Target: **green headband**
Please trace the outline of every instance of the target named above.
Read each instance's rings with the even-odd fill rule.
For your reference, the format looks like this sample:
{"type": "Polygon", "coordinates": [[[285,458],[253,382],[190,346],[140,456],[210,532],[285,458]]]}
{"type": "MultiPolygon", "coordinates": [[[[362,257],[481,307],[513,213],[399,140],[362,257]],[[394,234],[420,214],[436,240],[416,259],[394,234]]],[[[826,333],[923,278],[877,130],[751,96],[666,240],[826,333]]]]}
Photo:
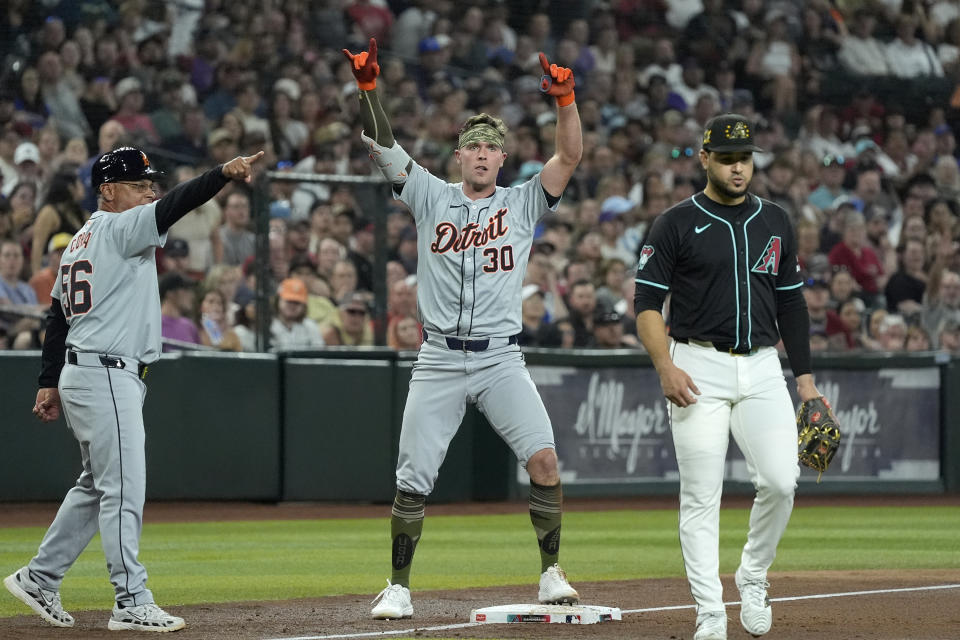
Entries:
{"type": "Polygon", "coordinates": [[[460,136],[458,142],[458,148],[462,148],[471,143],[480,142],[486,142],[490,144],[496,145],[502,149],[504,144],[504,137],[496,128],[489,124],[484,123],[480,123],[463,132],[460,136]]]}

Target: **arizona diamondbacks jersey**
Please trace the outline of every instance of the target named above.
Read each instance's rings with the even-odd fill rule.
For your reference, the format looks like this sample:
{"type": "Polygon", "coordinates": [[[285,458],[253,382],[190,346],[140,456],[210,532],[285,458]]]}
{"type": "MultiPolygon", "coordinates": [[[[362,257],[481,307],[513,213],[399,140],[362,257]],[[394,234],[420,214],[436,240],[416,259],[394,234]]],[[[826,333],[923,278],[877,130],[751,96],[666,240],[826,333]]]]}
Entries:
{"type": "Polygon", "coordinates": [[[74,350],[134,358],[147,365],[157,360],[161,351],[161,317],[155,248],[166,243],[166,234],[159,235],[155,210],[157,201],[121,213],[95,212],[73,238],[61,258],[59,279],[55,281],[51,296],[60,301],[69,327],[66,345],[74,350]]]}
{"type": "Polygon", "coordinates": [[[511,336],[521,332],[521,291],[536,224],[545,213],[557,209],[548,205],[538,174],[520,186],[506,188],[497,186],[493,196],[471,201],[463,192],[461,183],[448,183],[432,175],[415,162],[399,197],[413,211],[418,232],[418,314],[426,330],[452,336],[495,337],[511,336]]]}

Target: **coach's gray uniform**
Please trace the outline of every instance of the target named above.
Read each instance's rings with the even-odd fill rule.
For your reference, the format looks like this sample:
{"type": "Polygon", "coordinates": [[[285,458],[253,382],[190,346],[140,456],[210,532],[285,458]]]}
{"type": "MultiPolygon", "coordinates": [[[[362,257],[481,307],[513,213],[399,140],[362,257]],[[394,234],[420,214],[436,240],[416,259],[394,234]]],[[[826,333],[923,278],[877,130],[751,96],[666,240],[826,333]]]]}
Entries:
{"type": "Polygon", "coordinates": [[[61,258],[59,279],[55,283],[51,295],[61,303],[68,325],[66,363],[61,371],[58,387],[65,420],[80,444],[83,470],[74,487],[68,493],[28,569],[44,588],[58,591],[63,575],[99,530],[118,604],[133,606],[155,602],[145,584],[148,574],[137,558],[145,496],[146,472],[142,408],[147,388],[138,375],[139,365],[157,361],[161,350],[160,304],[154,248],[165,245],[166,235],[157,233],[156,202],[117,214],[97,210],[75,236],[61,258]],[[117,362],[111,367],[103,366],[103,355],[117,362]]]}
{"type": "Polygon", "coordinates": [[[398,198],[412,209],[418,232],[418,311],[426,337],[415,363],[404,412],[397,469],[397,485],[400,490],[423,495],[430,494],[449,445],[463,419],[467,401],[474,402],[524,465],[539,450],[554,447],[552,426],[514,338],[521,330],[521,290],[536,223],[546,212],[556,208],[548,205],[538,174],[522,185],[508,188],[497,187],[493,196],[475,201],[465,197],[461,183],[451,184],[439,179],[414,162],[398,198]]]}

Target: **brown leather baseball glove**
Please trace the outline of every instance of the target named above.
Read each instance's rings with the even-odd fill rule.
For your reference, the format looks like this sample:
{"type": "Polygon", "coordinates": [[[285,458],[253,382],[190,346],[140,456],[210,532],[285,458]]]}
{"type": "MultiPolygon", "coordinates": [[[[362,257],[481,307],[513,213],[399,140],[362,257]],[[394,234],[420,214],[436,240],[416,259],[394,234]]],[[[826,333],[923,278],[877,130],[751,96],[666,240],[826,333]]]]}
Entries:
{"type": "Polygon", "coordinates": [[[822,474],[828,467],[839,447],[841,439],[841,434],[836,419],[826,398],[821,396],[802,403],[797,415],[799,458],[801,463],[819,472],[818,483],[822,474]]]}

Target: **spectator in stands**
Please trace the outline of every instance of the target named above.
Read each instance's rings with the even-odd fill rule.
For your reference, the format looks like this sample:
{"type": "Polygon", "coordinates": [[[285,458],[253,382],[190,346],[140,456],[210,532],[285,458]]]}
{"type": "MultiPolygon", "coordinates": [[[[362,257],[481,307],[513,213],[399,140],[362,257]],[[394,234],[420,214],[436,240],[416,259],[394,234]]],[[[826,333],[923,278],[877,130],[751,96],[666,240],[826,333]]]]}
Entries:
{"type": "Polygon", "coordinates": [[[365,346],[370,346],[374,344],[373,326],[369,316],[370,312],[370,300],[369,295],[356,291],[345,294],[339,301],[338,308],[339,312],[330,319],[329,323],[322,328],[322,334],[326,345],[365,346]]]}
{"type": "Polygon", "coordinates": [[[907,240],[901,248],[899,269],[890,276],[884,291],[887,309],[892,313],[898,313],[907,318],[918,317],[922,309],[922,303],[928,275],[925,270],[926,258],[926,248],[923,242],[916,240],[907,240]]]}
{"type": "Polygon", "coordinates": [[[886,45],[885,52],[890,73],[894,76],[905,79],[914,79],[925,76],[944,77],[944,70],[933,48],[927,43],[916,37],[918,24],[915,16],[901,13],[896,19],[896,38],[886,45]]]}
{"type": "Polygon", "coordinates": [[[190,247],[188,242],[180,238],[170,238],[163,248],[159,269],[160,273],[176,273],[184,277],[189,277],[189,263],[190,247]]]}
{"type": "Polygon", "coordinates": [[[69,244],[72,238],[71,234],[62,232],[53,235],[48,242],[46,254],[46,266],[36,269],[28,282],[34,291],[39,304],[49,306],[52,300],[51,295],[55,281],[59,276],[59,263],[63,252],[69,244]]]}
{"type": "Polygon", "coordinates": [[[401,263],[408,273],[416,273],[418,259],[417,232],[415,228],[411,227],[407,227],[401,232],[396,252],[395,259],[401,263]]]}
{"type": "Polygon", "coordinates": [[[579,347],[591,346],[593,339],[593,315],[597,305],[595,288],[592,282],[588,280],[578,280],[571,285],[566,301],[569,312],[569,318],[575,332],[574,346],[579,347]]]}
{"type": "Polygon", "coordinates": [[[112,118],[120,123],[138,145],[155,145],[160,142],[160,138],[149,115],[143,111],[145,101],[142,82],[134,76],[128,76],[117,83],[114,92],[118,105],[117,111],[112,118]]]}
{"type": "Polygon", "coordinates": [[[229,324],[226,317],[226,303],[222,293],[216,289],[210,289],[204,295],[201,301],[200,312],[199,343],[207,346],[211,346],[223,351],[242,351],[243,347],[239,337],[229,324]]]}
{"type": "Polygon", "coordinates": [[[860,350],[864,347],[862,336],[863,313],[865,309],[863,301],[857,298],[851,298],[841,304],[837,312],[829,311],[828,315],[826,332],[831,350],[842,351],[860,350]]]}
{"type": "Polygon", "coordinates": [[[907,325],[903,317],[898,314],[888,314],[881,323],[878,337],[881,349],[885,351],[900,351],[904,349],[907,332],[907,325]]]}
{"type": "Polygon", "coordinates": [[[839,309],[840,305],[855,296],[859,290],[859,286],[845,265],[839,265],[833,267],[833,273],[829,280],[830,292],[830,307],[835,310],[839,309]]]}
{"type": "Polygon", "coordinates": [[[35,183],[31,182],[21,181],[14,188],[5,204],[9,206],[8,222],[5,236],[21,242],[23,246],[30,246],[30,240],[35,209],[34,204],[36,199],[37,187],[35,183]]]}
{"type": "MultiPolygon", "coordinates": [[[[194,312],[195,304],[195,284],[176,271],[163,274],[159,282],[159,288],[161,307],[161,334],[164,339],[176,341],[180,343],[200,344],[200,337],[197,326],[191,318],[194,312]]],[[[183,344],[172,344],[165,342],[163,346],[163,352],[182,350],[189,347],[183,344]]]]}
{"type": "Polygon", "coordinates": [[[21,246],[16,240],[5,239],[0,242],[0,303],[9,304],[15,304],[37,305],[37,297],[32,287],[21,278],[24,265],[24,258],[21,246]]]}
{"type": "Polygon", "coordinates": [[[223,211],[224,219],[224,224],[216,230],[219,236],[220,255],[216,257],[217,245],[213,246],[217,263],[232,265],[241,265],[248,258],[255,254],[256,244],[256,235],[249,229],[250,217],[250,195],[244,190],[235,190],[228,195],[223,211]]]}
{"type": "Polygon", "coordinates": [[[598,304],[594,312],[593,321],[593,346],[603,349],[618,348],[636,348],[640,345],[637,336],[625,335],[622,320],[622,315],[610,306],[606,304],[598,304]]]}
{"type": "Polygon", "coordinates": [[[62,67],[59,54],[54,51],[47,51],[41,55],[37,63],[41,91],[44,103],[57,127],[61,135],[65,138],[79,137],[84,138],[91,135],[92,131],[81,108],[77,97],[68,82],[64,80],[62,73],[62,67]]]}
{"type": "Polygon", "coordinates": [[[353,262],[348,259],[341,259],[334,265],[330,280],[330,284],[332,288],[332,295],[333,299],[338,300],[357,289],[358,279],[357,271],[353,262]]]}
{"type": "Polygon", "coordinates": [[[829,154],[822,158],[822,163],[820,171],[820,182],[817,188],[811,192],[808,201],[821,210],[831,209],[838,197],[850,195],[848,191],[843,187],[846,177],[845,160],[844,156],[836,156],[829,154]]]}
{"type": "Polygon", "coordinates": [[[753,46],[746,64],[746,75],[755,77],[762,85],[760,96],[772,103],[772,114],[780,116],[792,114],[796,111],[797,101],[797,82],[801,69],[801,61],[798,49],[789,35],[786,16],[781,9],[773,8],[765,16],[765,40],[757,41],[753,46]]]}
{"type": "Polygon", "coordinates": [[[543,328],[546,324],[546,308],[543,294],[537,284],[526,284],[522,289],[522,296],[521,318],[522,326],[517,342],[522,346],[539,346],[538,342],[543,328]]]}
{"type": "Polygon", "coordinates": [[[866,225],[862,214],[855,211],[847,214],[844,223],[843,239],[827,255],[832,266],[844,266],[856,280],[865,301],[871,304],[886,283],[886,277],[883,270],[883,266],[876,254],[866,241],[866,225]]]}
{"type": "Polygon", "coordinates": [[[353,221],[353,234],[349,245],[348,258],[354,265],[357,275],[357,289],[367,291],[374,291],[374,277],[373,268],[375,248],[374,222],[368,218],[358,216],[353,221]]]}
{"type": "Polygon", "coordinates": [[[953,355],[960,355],[960,322],[950,321],[943,325],[938,334],[938,340],[939,348],[953,355]]]}
{"type": "Polygon", "coordinates": [[[281,282],[278,290],[276,315],[273,319],[270,326],[271,350],[276,351],[304,350],[315,349],[325,346],[325,342],[316,323],[306,316],[308,295],[307,287],[302,280],[295,278],[287,278],[281,282]]]}
{"type": "Polygon", "coordinates": [[[928,351],[932,349],[931,339],[926,330],[919,326],[915,325],[910,325],[907,330],[905,345],[905,350],[909,352],[928,351]]]}
{"type": "Polygon", "coordinates": [[[422,343],[422,327],[416,318],[412,317],[400,318],[388,331],[387,338],[387,346],[399,350],[418,350],[422,343]]]}
{"type": "Polygon", "coordinates": [[[329,280],[332,278],[335,265],[346,257],[346,250],[343,245],[331,237],[326,237],[321,240],[317,256],[317,268],[320,275],[329,280]]]}
{"type": "Polygon", "coordinates": [[[950,270],[943,270],[939,277],[932,280],[931,285],[926,291],[926,297],[922,314],[921,325],[932,336],[939,336],[943,327],[949,323],[960,323],[960,274],[950,270]]]}
{"type": "Polygon", "coordinates": [[[63,166],[51,179],[43,205],[38,212],[33,227],[30,265],[31,271],[35,273],[40,270],[45,249],[49,239],[55,234],[65,233],[72,237],[85,223],[90,214],[81,208],[80,203],[84,196],[84,190],[75,166],[63,166]]]}
{"type": "Polygon", "coordinates": [[[828,284],[822,280],[812,280],[804,287],[803,292],[810,318],[811,332],[821,332],[826,335],[829,304],[830,296],[828,284]]]}
{"type": "Polygon", "coordinates": [[[883,44],[872,35],[876,26],[875,10],[871,7],[863,6],[855,10],[849,32],[841,37],[841,47],[837,57],[846,70],[855,75],[874,76],[883,76],[889,73],[889,69],[886,50],[883,44]]]}
{"type": "Polygon", "coordinates": [[[9,198],[13,198],[13,191],[20,183],[28,183],[34,185],[34,188],[41,183],[42,175],[39,148],[32,142],[28,141],[20,143],[16,148],[13,157],[14,166],[16,171],[16,179],[7,184],[5,180],[3,193],[9,198]]]}

